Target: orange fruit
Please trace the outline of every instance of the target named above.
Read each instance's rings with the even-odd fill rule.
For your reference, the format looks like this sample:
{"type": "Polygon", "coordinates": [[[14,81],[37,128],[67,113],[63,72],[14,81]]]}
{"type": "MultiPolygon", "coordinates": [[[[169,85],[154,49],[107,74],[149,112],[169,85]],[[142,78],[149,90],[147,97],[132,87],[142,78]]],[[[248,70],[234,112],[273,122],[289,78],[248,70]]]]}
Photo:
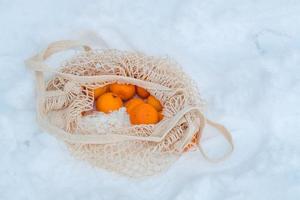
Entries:
{"type": "Polygon", "coordinates": [[[149,104],[145,103],[144,103],[134,107],[130,113],[130,119],[131,123],[135,125],[142,124],[156,124],[158,121],[158,113],[154,107],[149,104]]]}
{"type": "Polygon", "coordinates": [[[127,100],[131,98],[135,95],[135,86],[130,84],[121,84],[115,83],[110,85],[110,90],[111,92],[116,94],[123,100],[127,100]]]}
{"type": "Polygon", "coordinates": [[[139,97],[140,96],[142,98],[147,98],[150,94],[146,89],[136,86],[136,91],[139,97]]]}
{"type": "Polygon", "coordinates": [[[150,95],[147,99],[147,103],[153,106],[158,112],[161,111],[162,111],[162,106],[159,100],[154,97],[155,96],[150,95]]]}
{"type": "Polygon", "coordinates": [[[111,93],[106,93],[102,95],[96,100],[96,109],[99,111],[103,112],[108,113],[112,111],[117,110],[124,105],[120,97],[115,94],[111,93]]]}
{"type": "Polygon", "coordinates": [[[106,92],[107,92],[108,88],[108,86],[103,86],[105,87],[100,87],[93,90],[94,95],[94,99],[96,99],[100,96],[106,92]]]}
{"type": "Polygon", "coordinates": [[[198,145],[199,134],[197,132],[192,138],[191,142],[187,144],[184,148],[184,152],[190,151],[194,147],[197,145],[198,145]]]}
{"type": "Polygon", "coordinates": [[[163,116],[162,112],[158,112],[158,120],[161,121],[163,119],[164,115],[163,116]]]}
{"type": "Polygon", "coordinates": [[[141,99],[139,98],[134,98],[130,100],[125,103],[125,108],[126,106],[127,113],[130,113],[135,106],[136,108],[136,106],[141,104],[145,102],[141,99]]]}

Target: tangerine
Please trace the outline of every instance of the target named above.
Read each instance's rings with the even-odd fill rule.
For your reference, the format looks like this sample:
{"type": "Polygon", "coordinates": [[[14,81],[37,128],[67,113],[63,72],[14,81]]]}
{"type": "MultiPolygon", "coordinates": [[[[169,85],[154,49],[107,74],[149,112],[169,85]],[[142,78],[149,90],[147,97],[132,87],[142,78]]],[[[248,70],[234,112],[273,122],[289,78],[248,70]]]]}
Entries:
{"type": "Polygon", "coordinates": [[[130,119],[131,123],[135,125],[144,124],[156,124],[158,121],[158,113],[154,107],[149,104],[145,103],[142,103],[142,104],[135,106],[130,113],[130,119]]]}
{"type": "Polygon", "coordinates": [[[199,134],[197,132],[192,138],[191,142],[187,144],[184,148],[184,152],[186,152],[192,150],[198,143],[199,138],[199,134]]]}
{"type": "Polygon", "coordinates": [[[161,121],[164,117],[165,116],[161,113],[163,112],[158,112],[158,120],[161,121]]]}
{"type": "Polygon", "coordinates": [[[147,99],[147,103],[153,106],[158,112],[162,111],[162,106],[159,100],[154,97],[155,96],[150,95],[147,99]]]}
{"type": "Polygon", "coordinates": [[[107,92],[108,88],[108,86],[103,86],[105,87],[99,87],[94,89],[93,91],[94,95],[94,99],[96,99],[103,94],[107,92]]]}
{"type": "Polygon", "coordinates": [[[96,101],[96,109],[99,111],[106,113],[108,113],[112,111],[117,110],[124,105],[120,97],[118,95],[108,92],[110,93],[105,93],[99,97],[96,101]]]}
{"type": "Polygon", "coordinates": [[[131,98],[135,95],[135,86],[130,84],[121,84],[115,83],[110,85],[110,90],[111,92],[116,94],[123,100],[127,100],[131,98]]]}
{"type": "Polygon", "coordinates": [[[130,100],[125,103],[125,105],[128,115],[132,110],[132,109],[138,105],[142,104],[143,103],[145,102],[141,99],[139,98],[134,98],[130,100]]]}
{"type": "Polygon", "coordinates": [[[142,98],[147,98],[150,94],[146,89],[136,86],[136,91],[139,97],[140,96],[142,98]]]}

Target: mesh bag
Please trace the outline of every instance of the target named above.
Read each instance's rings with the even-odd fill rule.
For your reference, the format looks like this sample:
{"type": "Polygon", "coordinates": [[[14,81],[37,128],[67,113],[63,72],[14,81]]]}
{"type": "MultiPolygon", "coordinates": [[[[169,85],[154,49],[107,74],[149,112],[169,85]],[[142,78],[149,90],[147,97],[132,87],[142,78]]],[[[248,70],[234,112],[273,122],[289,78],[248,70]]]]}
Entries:
{"type": "Polygon", "coordinates": [[[103,50],[93,50],[88,46],[76,41],[60,41],[51,44],[43,51],[26,62],[28,67],[35,71],[37,82],[37,118],[41,127],[61,140],[65,142],[72,154],[76,157],[87,161],[93,165],[102,168],[129,176],[138,177],[153,175],[165,170],[185,152],[189,150],[199,148],[206,159],[211,160],[205,153],[199,144],[203,128],[208,124],[216,128],[228,141],[233,150],[232,140],[228,131],[222,126],[206,119],[203,114],[203,103],[196,86],[175,62],[166,58],[160,58],[147,56],[141,53],[121,51],[109,49],[103,50]],[[83,114],[91,111],[94,106],[94,96],[93,92],[95,88],[101,87],[115,82],[132,84],[145,88],[163,104],[163,120],[154,125],[131,125],[127,126],[97,123],[93,120],[94,114],[87,115],[83,114]],[[48,57],[57,52],[82,46],[84,49],[55,69],[48,66],[45,61],[48,57]],[[51,75],[46,79],[46,73],[51,75]]]}

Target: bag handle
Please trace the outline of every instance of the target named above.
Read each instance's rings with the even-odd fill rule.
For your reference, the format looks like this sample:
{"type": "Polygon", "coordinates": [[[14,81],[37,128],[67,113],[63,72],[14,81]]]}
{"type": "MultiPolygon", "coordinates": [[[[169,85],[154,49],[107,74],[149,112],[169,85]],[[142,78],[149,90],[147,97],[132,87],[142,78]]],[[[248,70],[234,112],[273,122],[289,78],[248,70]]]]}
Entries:
{"type": "Polygon", "coordinates": [[[85,51],[89,51],[93,49],[88,45],[84,43],[79,41],[69,40],[64,40],[60,41],[57,41],[50,44],[49,44],[47,48],[40,53],[32,57],[25,61],[25,63],[29,69],[36,71],[55,71],[43,62],[44,61],[52,55],[59,52],[80,47],[84,48],[85,51]]]}
{"type": "MultiPolygon", "coordinates": [[[[46,119],[45,120],[40,113],[38,119],[40,126],[47,130],[56,137],[64,141],[72,143],[93,144],[105,144],[126,141],[138,140],[142,141],[157,142],[161,142],[166,136],[169,131],[175,124],[179,122],[186,113],[195,110],[200,110],[196,107],[188,107],[176,114],[172,120],[166,121],[166,126],[162,125],[158,127],[154,133],[150,136],[132,136],[115,134],[107,135],[82,135],[70,134],[65,131],[54,126],[48,123],[46,119]],[[163,129],[164,134],[161,134],[163,129]]],[[[215,159],[208,156],[208,155],[204,150],[199,141],[202,137],[198,137],[198,142],[197,140],[198,147],[201,153],[205,159],[211,162],[219,162],[225,159],[233,152],[234,148],[232,137],[229,131],[222,125],[214,122],[205,118],[203,114],[199,111],[200,123],[199,132],[202,133],[205,127],[205,126],[209,125],[217,129],[221,135],[223,135],[226,140],[230,145],[231,149],[220,158],[215,159]]],[[[191,133],[190,138],[194,135],[191,133]]],[[[186,140],[189,142],[191,140],[186,140]]]]}
{"type": "Polygon", "coordinates": [[[26,66],[30,69],[35,71],[37,84],[37,102],[38,109],[43,107],[42,106],[44,101],[45,86],[45,82],[44,73],[42,72],[49,71],[55,71],[46,64],[44,62],[45,60],[55,53],[66,50],[75,48],[82,47],[87,51],[91,50],[91,47],[79,41],[67,40],[63,40],[61,41],[54,42],[50,44],[49,44],[47,48],[40,53],[32,57],[25,61],[26,66]]]}
{"type": "Polygon", "coordinates": [[[200,108],[192,109],[193,110],[197,110],[200,121],[200,125],[195,122],[195,118],[193,121],[189,120],[188,119],[189,127],[189,128],[192,127],[190,131],[189,129],[186,137],[182,143],[177,146],[179,150],[184,148],[187,144],[191,142],[191,138],[198,132],[200,135],[197,139],[196,143],[199,150],[205,159],[211,162],[219,162],[225,159],[232,153],[234,149],[234,145],[232,137],[230,132],[222,125],[212,121],[206,118],[203,113],[202,113],[200,108]],[[230,146],[230,150],[224,154],[219,158],[211,158],[205,151],[202,146],[200,142],[201,138],[201,134],[202,135],[204,130],[208,125],[217,129],[219,134],[221,134],[228,143],[230,146]],[[199,127],[196,130],[195,127],[199,127]]]}
{"type": "Polygon", "coordinates": [[[77,48],[80,47],[84,48],[85,51],[90,51],[92,48],[86,44],[83,43],[83,42],[71,40],[62,40],[64,41],[59,41],[51,43],[41,54],[43,60],[45,60],[49,57],[55,53],[69,49],[77,48]]]}
{"type": "MultiPolygon", "coordinates": [[[[137,136],[118,134],[101,135],[93,134],[87,135],[71,134],[53,125],[49,124],[47,120],[41,111],[42,107],[38,107],[38,121],[41,127],[43,128],[56,137],[67,142],[73,143],[92,144],[106,144],[124,141],[129,141],[136,140],[154,142],[160,142],[166,137],[168,133],[182,118],[185,114],[193,110],[197,111],[199,109],[196,107],[187,107],[179,112],[171,119],[164,122],[158,124],[152,135],[148,136],[137,136]]],[[[202,130],[205,125],[205,121],[200,120],[202,121],[200,128],[202,130]]],[[[42,106],[43,104],[39,105],[42,106]]]]}
{"type": "MultiPolygon", "coordinates": [[[[234,145],[233,141],[232,136],[228,130],[222,125],[212,121],[205,118],[206,120],[206,124],[211,126],[218,130],[219,133],[223,136],[230,146],[230,150],[224,154],[224,155],[219,158],[211,158],[204,150],[201,144],[200,143],[200,136],[197,141],[198,147],[201,153],[205,159],[211,162],[219,162],[225,159],[232,153],[234,149],[234,145]]],[[[201,132],[200,133],[201,135],[201,132]]]]}

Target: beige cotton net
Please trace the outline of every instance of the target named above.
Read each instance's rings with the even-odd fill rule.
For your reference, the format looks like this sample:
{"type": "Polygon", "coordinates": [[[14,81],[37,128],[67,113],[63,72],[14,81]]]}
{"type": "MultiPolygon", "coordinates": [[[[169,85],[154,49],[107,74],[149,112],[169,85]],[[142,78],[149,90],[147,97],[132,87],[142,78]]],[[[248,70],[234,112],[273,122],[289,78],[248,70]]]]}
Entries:
{"type": "Polygon", "coordinates": [[[166,58],[159,58],[147,56],[141,53],[121,51],[108,49],[104,50],[93,50],[88,46],[76,41],[59,41],[49,45],[47,49],[27,61],[27,66],[35,71],[37,82],[37,114],[39,124],[47,131],[66,143],[71,153],[76,157],[87,161],[95,166],[133,177],[142,177],[156,174],[165,170],[186,151],[198,147],[206,159],[210,160],[199,144],[203,128],[208,124],[218,129],[233,148],[232,140],[228,131],[222,126],[206,119],[203,114],[203,103],[196,86],[175,62],[166,58]],[[93,114],[83,114],[92,110],[94,106],[93,89],[116,82],[137,85],[146,89],[162,102],[164,119],[155,125],[140,125],[118,126],[112,124],[103,126],[90,119],[95,118],[93,114]],[[65,62],[57,69],[49,67],[45,62],[48,57],[57,52],[82,46],[84,49],[65,62]],[[51,74],[50,78],[46,79],[46,73],[51,74]]]}

